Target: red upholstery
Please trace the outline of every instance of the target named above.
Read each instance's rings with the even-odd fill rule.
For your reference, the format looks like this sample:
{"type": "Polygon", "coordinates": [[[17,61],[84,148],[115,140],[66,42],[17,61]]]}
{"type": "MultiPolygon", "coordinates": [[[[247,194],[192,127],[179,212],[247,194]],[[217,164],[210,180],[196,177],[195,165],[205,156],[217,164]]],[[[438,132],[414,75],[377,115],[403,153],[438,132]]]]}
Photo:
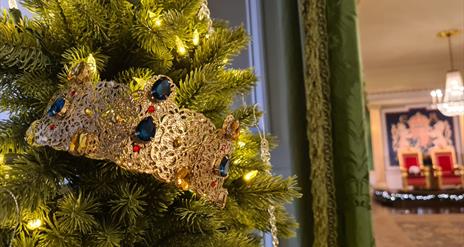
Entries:
{"type": "Polygon", "coordinates": [[[426,184],[426,180],[424,175],[420,175],[418,176],[409,176],[407,179],[408,185],[417,186],[425,186],[426,184]]]}
{"type": "Polygon", "coordinates": [[[446,150],[448,151],[441,151],[435,152],[436,166],[438,166],[441,171],[441,184],[444,185],[458,185],[462,184],[462,179],[460,174],[459,173],[455,173],[455,166],[453,158],[453,153],[454,152],[446,150]]]}
{"type": "Polygon", "coordinates": [[[408,169],[412,166],[419,166],[419,163],[417,155],[411,154],[413,155],[409,154],[407,155],[403,155],[403,157],[405,169],[410,170],[408,169]]]}
{"type": "Polygon", "coordinates": [[[445,185],[459,185],[463,182],[462,181],[460,176],[453,175],[451,176],[443,176],[442,179],[442,184],[445,185]]]}
{"type": "Polygon", "coordinates": [[[441,167],[442,172],[452,172],[453,170],[452,152],[440,152],[440,153],[436,153],[437,162],[439,167],[441,167]]]}
{"type": "Polygon", "coordinates": [[[424,171],[424,167],[422,165],[422,156],[420,151],[411,149],[412,150],[408,150],[410,149],[398,152],[398,159],[400,162],[401,170],[402,168],[403,186],[408,190],[408,186],[417,187],[423,187],[428,188],[429,184],[428,173],[424,171]]]}

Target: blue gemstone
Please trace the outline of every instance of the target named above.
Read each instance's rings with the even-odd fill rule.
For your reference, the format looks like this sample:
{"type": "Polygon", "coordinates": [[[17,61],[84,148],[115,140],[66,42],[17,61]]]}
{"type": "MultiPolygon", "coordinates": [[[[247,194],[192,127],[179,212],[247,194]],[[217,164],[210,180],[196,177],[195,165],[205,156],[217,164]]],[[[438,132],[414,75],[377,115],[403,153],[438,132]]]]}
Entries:
{"type": "Polygon", "coordinates": [[[153,119],[152,117],[148,117],[144,119],[137,125],[135,135],[137,138],[143,141],[150,141],[155,135],[156,131],[156,127],[154,123],[153,124],[153,119]]]}
{"type": "Polygon", "coordinates": [[[48,111],[48,116],[52,117],[59,113],[64,107],[65,105],[65,99],[61,97],[60,97],[55,100],[55,101],[51,106],[48,111]]]}
{"type": "Polygon", "coordinates": [[[226,155],[222,160],[219,167],[219,172],[222,177],[227,177],[228,175],[229,168],[230,164],[230,161],[228,157],[226,155]]]}
{"type": "Polygon", "coordinates": [[[166,77],[161,77],[163,78],[158,79],[153,85],[151,89],[151,93],[152,97],[158,100],[165,100],[168,98],[171,93],[171,89],[170,82],[166,77]]]}

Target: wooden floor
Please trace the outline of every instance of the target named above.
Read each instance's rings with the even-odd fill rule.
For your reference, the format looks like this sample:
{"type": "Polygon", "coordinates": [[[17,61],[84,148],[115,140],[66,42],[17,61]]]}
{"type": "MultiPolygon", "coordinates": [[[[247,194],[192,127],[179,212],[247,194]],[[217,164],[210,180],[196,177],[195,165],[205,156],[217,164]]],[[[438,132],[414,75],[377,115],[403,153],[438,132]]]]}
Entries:
{"type": "Polygon", "coordinates": [[[373,202],[373,219],[374,233],[377,247],[464,247],[464,214],[428,214],[424,215],[410,214],[402,214],[396,213],[391,210],[373,202]]]}

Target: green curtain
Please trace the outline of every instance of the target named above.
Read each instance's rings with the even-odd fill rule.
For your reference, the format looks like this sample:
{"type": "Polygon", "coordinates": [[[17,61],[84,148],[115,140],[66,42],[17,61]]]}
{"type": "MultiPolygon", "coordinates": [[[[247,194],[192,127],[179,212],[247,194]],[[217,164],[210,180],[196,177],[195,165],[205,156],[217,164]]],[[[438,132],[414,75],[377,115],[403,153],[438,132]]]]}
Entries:
{"type": "Polygon", "coordinates": [[[301,0],[301,18],[304,35],[303,40],[305,68],[305,80],[309,147],[311,164],[311,191],[313,198],[312,209],[314,213],[314,247],[337,246],[362,247],[375,246],[372,234],[368,173],[368,149],[366,143],[366,130],[364,110],[364,100],[357,32],[356,0],[301,0]]]}

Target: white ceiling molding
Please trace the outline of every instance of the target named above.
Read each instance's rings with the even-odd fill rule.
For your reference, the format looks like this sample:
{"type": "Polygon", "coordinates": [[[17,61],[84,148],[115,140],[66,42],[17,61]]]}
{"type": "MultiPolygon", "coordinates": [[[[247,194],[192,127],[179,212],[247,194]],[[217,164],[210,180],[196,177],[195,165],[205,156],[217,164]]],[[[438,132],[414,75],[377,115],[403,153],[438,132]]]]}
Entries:
{"type": "MultiPolygon", "coordinates": [[[[403,91],[411,89],[421,90],[427,88],[444,88],[445,74],[450,69],[447,41],[436,36],[437,32],[454,28],[464,30],[464,0],[429,1],[419,0],[364,0],[359,4],[360,40],[365,79],[367,92],[403,91]]],[[[452,42],[456,68],[464,72],[464,33],[453,38],[452,42]]]]}
{"type": "Polygon", "coordinates": [[[420,104],[431,104],[431,98],[430,93],[431,89],[425,89],[421,90],[410,90],[390,92],[380,93],[367,93],[367,102],[369,107],[374,106],[386,107],[397,106],[402,106],[420,104]]]}

